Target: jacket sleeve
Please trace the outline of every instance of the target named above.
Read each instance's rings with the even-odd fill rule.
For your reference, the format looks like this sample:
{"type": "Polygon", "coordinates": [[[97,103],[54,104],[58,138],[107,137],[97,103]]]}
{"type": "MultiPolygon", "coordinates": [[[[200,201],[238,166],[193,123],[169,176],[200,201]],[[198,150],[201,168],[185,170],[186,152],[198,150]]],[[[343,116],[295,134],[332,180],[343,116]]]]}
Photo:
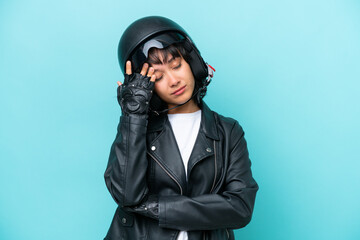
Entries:
{"type": "Polygon", "coordinates": [[[235,122],[230,136],[229,161],[224,182],[224,186],[218,194],[207,194],[194,197],[178,196],[164,196],[159,198],[159,225],[162,227],[188,231],[195,230],[208,230],[224,228],[240,228],[245,226],[250,222],[253,210],[258,185],[252,177],[251,164],[243,131],[239,124],[235,122]]]}
{"type": "Polygon", "coordinates": [[[121,116],[117,131],[116,137],[112,145],[106,170],[104,176],[107,188],[118,205],[122,207],[135,205],[141,202],[141,201],[148,192],[146,181],[146,171],[148,163],[146,156],[146,142],[147,120],[125,116],[121,116]]]}

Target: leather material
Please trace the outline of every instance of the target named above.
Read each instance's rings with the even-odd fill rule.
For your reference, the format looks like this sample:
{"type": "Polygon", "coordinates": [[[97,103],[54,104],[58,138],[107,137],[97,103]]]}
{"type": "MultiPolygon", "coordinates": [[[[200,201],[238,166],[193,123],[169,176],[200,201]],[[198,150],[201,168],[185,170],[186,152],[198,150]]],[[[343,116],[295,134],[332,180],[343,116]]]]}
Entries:
{"type": "Polygon", "coordinates": [[[247,146],[241,126],[233,119],[224,117],[212,111],[203,102],[201,124],[198,136],[188,164],[188,177],[187,182],[183,163],[171,127],[166,115],[144,119],[137,119],[125,116],[121,117],[116,138],[112,146],[105,176],[106,185],[118,206],[117,210],[105,239],[111,240],[120,239],[148,239],[161,240],[176,239],[180,230],[188,231],[189,240],[205,239],[210,240],[234,239],[233,229],[244,227],[250,222],[258,186],[252,176],[251,167],[247,146]],[[126,210],[141,205],[149,195],[156,195],[158,199],[159,220],[126,210]],[[121,219],[126,215],[133,224],[125,226],[121,219]]]}
{"type": "Polygon", "coordinates": [[[125,74],[124,84],[120,85],[117,90],[118,101],[121,107],[123,115],[128,116],[143,118],[148,118],[149,103],[151,99],[154,87],[154,82],[150,82],[150,77],[144,76],[138,73],[134,73],[130,75],[125,74]]]}
{"type": "Polygon", "coordinates": [[[127,211],[136,213],[148,217],[158,220],[159,218],[159,204],[157,195],[150,195],[149,197],[140,204],[134,207],[131,207],[123,208],[127,211]]]}

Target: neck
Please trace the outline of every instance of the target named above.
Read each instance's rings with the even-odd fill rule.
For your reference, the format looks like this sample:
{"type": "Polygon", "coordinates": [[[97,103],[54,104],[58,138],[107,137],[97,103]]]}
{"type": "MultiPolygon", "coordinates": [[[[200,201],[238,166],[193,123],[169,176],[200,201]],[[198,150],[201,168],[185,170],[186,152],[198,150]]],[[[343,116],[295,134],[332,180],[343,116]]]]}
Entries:
{"type": "MultiPolygon", "coordinates": [[[[182,106],[176,108],[168,111],[168,114],[187,113],[192,113],[197,111],[200,110],[199,106],[197,105],[193,99],[192,100],[182,106]]],[[[177,105],[168,104],[168,108],[171,108],[176,106],[177,105]]]]}

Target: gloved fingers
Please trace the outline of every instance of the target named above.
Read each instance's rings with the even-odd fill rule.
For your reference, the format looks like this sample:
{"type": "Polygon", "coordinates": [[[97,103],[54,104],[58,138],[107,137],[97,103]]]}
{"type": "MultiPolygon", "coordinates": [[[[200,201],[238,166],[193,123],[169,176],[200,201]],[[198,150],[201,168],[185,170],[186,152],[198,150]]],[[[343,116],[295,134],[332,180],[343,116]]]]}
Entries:
{"type": "MultiPolygon", "coordinates": [[[[150,80],[151,78],[145,75],[142,75],[138,73],[135,73],[130,76],[128,87],[129,86],[131,87],[144,88],[148,90],[152,90],[153,88],[153,86],[149,83],[151,83],[150,80]]],[[[126,79],[126,76],[125,77],[126,79]]]]}
{"type": "Polygon", "coordinates": [[[124,83],[124,85],[128,85],[131,80],[131,78],[133,75],[132,73],[131,75],[125,74],[124,79],[123,85],[124,83]]]}
{"type": "Polygon", "coordinates": [[[117,96],[119,97],[122,89],[122,85],[119,85],[117,88],[117,96]]]}
{"type": "Polygon", "coordinates": [[[153,82],[151,77],[149,84],[148,85],[148,89],[154,89],[155,83],[155,78],[153,82]]]}
{"type": "Polygon", "coordinates": [[[119,85],[117,88],[117,99],[119,104],[121,105],[121,95],[122,85],[119,85]]]}

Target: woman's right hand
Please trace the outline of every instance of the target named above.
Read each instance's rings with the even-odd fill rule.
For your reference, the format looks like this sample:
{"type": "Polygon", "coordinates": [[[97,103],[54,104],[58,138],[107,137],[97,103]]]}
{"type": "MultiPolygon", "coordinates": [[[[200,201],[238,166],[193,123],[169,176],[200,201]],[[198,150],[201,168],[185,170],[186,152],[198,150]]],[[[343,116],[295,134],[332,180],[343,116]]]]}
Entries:
{"type": "Polygon", "coordinates": [[[149,103],[151,99],[156,77],[154,74],[154,69],[148,65],[149,64],[145,62],[140,73],[132,73],[131,66],[131,62],[127,60],[126,65],[126,72],[125,76],[124,83],[118,82],[117,97],[122,110],[123,115],[128,116],[147,119],[148,115],[149,103]]]}

